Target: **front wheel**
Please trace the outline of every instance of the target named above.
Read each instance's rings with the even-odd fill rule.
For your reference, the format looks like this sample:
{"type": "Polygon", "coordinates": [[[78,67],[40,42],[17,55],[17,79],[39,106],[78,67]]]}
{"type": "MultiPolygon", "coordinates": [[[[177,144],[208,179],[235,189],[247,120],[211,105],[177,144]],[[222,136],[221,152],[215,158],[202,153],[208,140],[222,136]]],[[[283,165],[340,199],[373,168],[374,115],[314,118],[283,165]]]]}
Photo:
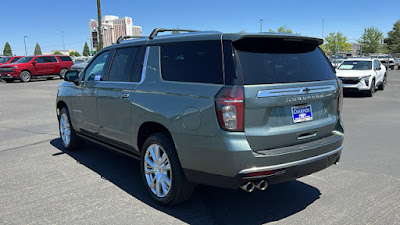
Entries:
{"type": "Polygon", "coordinates": [[[379,91],[380,90],[384,90],[387,83],[387,78],[385,73],[382,83],[378,86],[379,91]]]}
{"type": "Polygon", "coordinates": [[[64,79],[65,75],[65,74],[68,70],[64,68],[62,70],[61,68],[60,75],[59,73],[60,78],[64,79]]]}
{"type": "Polygon", "coordinates": [[[20,81],[23,82],[29,82],[31,79],[31,73],[28,71],[23,71],[21,72],[19,78],[20,76],[20,81]]]}
{"type": "Polygon", "coordinates": [[[189,199],[193,191],[194,186],[187,181],[182,169],[172,140],[166,133],[157,133],[150,136],[143,145],[141,153],[141,173],[144,184],[147,191],[154,201],[163,205],[175,205],[189,199]]]}
{"type": "Polygon", "coordinates": [[[74,129],[73,128],[70,119],[68,109],[65,107],[61,109],[60,113],[59,124],[59,128],[60,136],[62,140],[62,143],[65,149],[70,150],[77,148],[79,144],[79,141],[74,129]]]}
{"type": "Polygon", "coordinates": [[[376,89],[375,84],[375,80],[372,80],[370,89],[367,93],[368,98],[369,97],[373,97],[374,94],[376,89]]]}

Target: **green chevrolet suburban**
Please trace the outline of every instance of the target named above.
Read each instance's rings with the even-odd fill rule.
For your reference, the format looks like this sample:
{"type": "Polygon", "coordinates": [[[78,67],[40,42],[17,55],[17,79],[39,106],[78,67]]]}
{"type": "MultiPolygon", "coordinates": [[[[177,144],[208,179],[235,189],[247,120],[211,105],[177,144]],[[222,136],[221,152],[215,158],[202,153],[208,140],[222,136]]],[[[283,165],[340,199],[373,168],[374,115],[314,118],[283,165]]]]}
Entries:
{"type": "Polygon", "coordinates": [[[195,184],[203,184],[226,188],[239,189],[252,193],[253,189],[264,190],[270,185],[298,178],[322,170],[339,161],[343,145],[344,132],[340,116],[343,98],[341,83],[336,77],[332,66],[318,46],[322,43],[321,39],[288,34],[262,33],[258,34],[207,32],[180,29],[178,34],[157,35],[162,32],[175,30],[157,28],[148,37],[133,39],[125,36],[120,38],[117,43],[99,51],[82,72],[71,70],[66,73],[65,80],[59,87],[56,106],[62,143],[67,150],[78,148],[82,139],[93,141],[125,155],[140,159],[143,184],[153,200],[161,204],[172,205],[185,201],[191,196],[195,184]]]}

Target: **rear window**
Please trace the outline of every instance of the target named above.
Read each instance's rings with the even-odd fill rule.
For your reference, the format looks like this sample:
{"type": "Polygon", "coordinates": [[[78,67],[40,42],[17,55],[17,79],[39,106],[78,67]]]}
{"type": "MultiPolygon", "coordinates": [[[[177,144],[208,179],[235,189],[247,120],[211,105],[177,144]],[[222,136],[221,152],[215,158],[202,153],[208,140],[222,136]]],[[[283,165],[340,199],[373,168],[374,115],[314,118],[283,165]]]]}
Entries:
{"type": "Polygon", "coordinates": [[[72,59],[70,57],[66,56],[61,56],[59,57],[61,61],[72,61],[72,59]]]}
{"type": "Polygon", "coordinates": [[[236,61],[242,73],[244,84],[262,84],[285,83],[305,82],[335,79],[336,77],[332,68],[329,62],[316,44],[310,41],[300,41],[280,39],[244,39],[233,43],[236,55],[236,61]]]}
{"type": "Polygon", "coordinates": [[[223,84],[222,65],[222,60],[221,43],[217,41],[209,41],[207,42],[200,42],[178,43],[161,45],[161,70],[163,79],[169,81],[204,83],[223,84]]]}

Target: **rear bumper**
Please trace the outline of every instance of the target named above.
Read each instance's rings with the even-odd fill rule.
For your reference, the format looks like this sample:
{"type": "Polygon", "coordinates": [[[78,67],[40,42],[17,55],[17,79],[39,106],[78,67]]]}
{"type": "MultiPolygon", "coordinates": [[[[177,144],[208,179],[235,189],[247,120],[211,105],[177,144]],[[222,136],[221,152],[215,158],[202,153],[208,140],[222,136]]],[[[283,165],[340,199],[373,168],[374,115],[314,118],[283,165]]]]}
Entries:
{"type": "Polygon", "coordinates": [[[235,189],[245,182],[249,181],[266,180],[271,184],[278,183],[298,178],[321,170],[330,166],[339,160],[343,146],[344,135],[343,132],[335,131],[330,136],[320,139],[292,146],[254,152],[247,142],[246,136],[242,133],[222,133],[214,137],[207,138],[195,136],[177,136],[173,135],[176,145],[179,158],[183,169],[187,178],[190,182],[215,186],[235,189]],[[267,175],[259,174],[254,174],[262,172],[272,172],[267,175]]]}
{"type": "Polygon", "coordinates": [[[224,188],[237,189],[244,183],[251,181],[256,182],[256,181],[265,180],[270,184],[276,184],[296,179],[322,170],[338,162],[339,162],[343,146],[328,153],[307,159],[268,167],[257,167],[243,170],[237,175],[233,177],[222,176],[188,169],[184,169],[185,174],[189,181],[196,183],[224,188]],[[245,172],[256,171],[260,172],[265,171],[272,171],[275,170],[276,172],[270,175],[251,177],[247,177],[245,172]]]}

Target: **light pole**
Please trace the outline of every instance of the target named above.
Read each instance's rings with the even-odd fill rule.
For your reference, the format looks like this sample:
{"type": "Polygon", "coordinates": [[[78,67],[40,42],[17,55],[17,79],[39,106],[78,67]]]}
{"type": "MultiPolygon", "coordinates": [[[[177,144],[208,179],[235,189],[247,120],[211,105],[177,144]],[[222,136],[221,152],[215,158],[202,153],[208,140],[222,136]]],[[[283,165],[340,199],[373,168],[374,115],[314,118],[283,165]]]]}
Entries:
{"type": "Polygon", "coordinates": [[[99,32],[98,34],[99,38],[98,45],[96,50],[98,51],[102,49],[103,47],[102,35],[102,31],[101,22],[102,24],[101,17],[101,7],[100,0],[97,0],[97,4],[98,18],[98,32],[99,32]]]}
{"type": "Polygon", "coordinates": [[[25,56],[27,56],[26,42],[26,38],[29,36],[24,36],[24,40],[25,50],[25,56]]]}
{"type": "Polygon", "coordinates": [[[262,25],[263,19],[260,19],[260,34],[262,31],[262,25]]]}
{"type": "Polygon", "coordinates": [[[64,31],[61,31],[62,36],[63,48],[64,52],[65,51],[65,47],[64,38],[64,31]]]}

